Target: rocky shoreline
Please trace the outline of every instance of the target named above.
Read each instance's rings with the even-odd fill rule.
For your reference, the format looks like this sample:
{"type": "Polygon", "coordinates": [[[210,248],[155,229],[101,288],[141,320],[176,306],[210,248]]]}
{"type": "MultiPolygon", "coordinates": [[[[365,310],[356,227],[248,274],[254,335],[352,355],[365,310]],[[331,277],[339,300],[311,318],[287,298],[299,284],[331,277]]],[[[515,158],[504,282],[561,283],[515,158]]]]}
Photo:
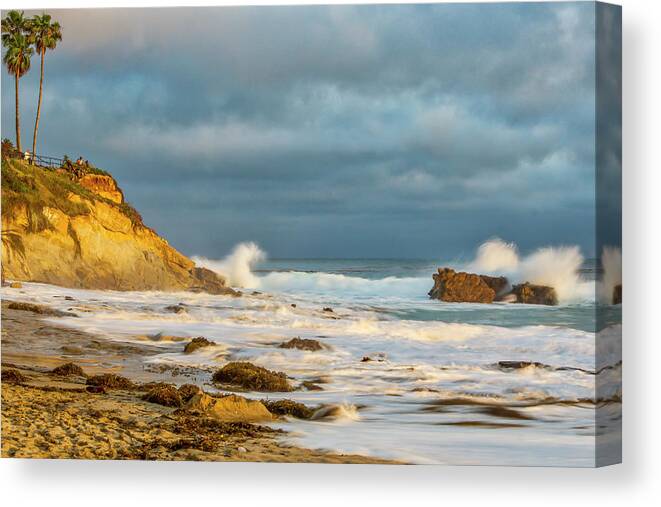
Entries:
{"type": "MultiPolygon", "coordinates": [[[[252,400],[236,394],[204,392],[193,371],[150,371],[143,368],[143,358],[156,353],[155,347],[111,341],[83,332],[56,326],[43,320],[53,310],[48,307],[21,308],[8,301],[2,301],[2,457],[235,461],[347,463],[396,463],[371,457],[337,454],[285,445],[279,440],[284,433],[264,425],[284,417],[312,418],[316,410],[285,399],[275,402],[252,400]]],[[[235,382],[254,381],[256,373],[264,384],[261,390],[268,391],[270,381],[283,380],[277,372],[247,370],[243,363],[235,363],[219,380],[235,382]]]]}

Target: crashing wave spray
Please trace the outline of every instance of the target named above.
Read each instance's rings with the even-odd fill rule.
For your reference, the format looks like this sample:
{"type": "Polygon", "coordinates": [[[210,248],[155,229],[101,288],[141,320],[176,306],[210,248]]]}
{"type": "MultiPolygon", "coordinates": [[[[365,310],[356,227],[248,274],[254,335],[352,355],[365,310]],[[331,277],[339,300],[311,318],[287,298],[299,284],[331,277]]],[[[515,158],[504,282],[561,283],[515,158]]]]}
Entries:
{"type": "Polygon", "coordinates": [[[212,270],[226,277],[230,286],[253,289],[260,287],[260,280],[252,272],[252,267],[257,263],[266,260],[266,255],[255,242],[251,242],[237,244],[230,254],[220,261],[216,261],[203,257],[192,257],[193,261],[198,265],[212,270]]]}
{"type": "Polygon", "coordinates": [[[484,274],[506,274],[515,273],[519,264],[519,257],[516,245],[513,243],[508,243],[499,238],[494,238],[485,242],[478,248],[476,258],[470,265],[471,271],[475,271],[484,274]]]}
{"type": "Polygon", "coordinates": [[[578,246],[560,247],[549,247],[541,248],[529,255],[521,258],[515,244],[506,242],[498,238],[494,238],[484,243],[478,248],[475,260],[469,264],[468,269],[483,274],[504,275],[508,277],[512,283],[529,282],[535,284],[551,286],[555,289],[560,302],[565,302],[589,299],[592,293],[592,285],[580,277],[579,272],[583,262],[583,257],[578,246]]]}
{"type": "Polygon", "coordinates": [[[518,281],[522,282],[527,281],[535,284],[551,286],[556,290],[559,301],[564,302],[573,300],[589,298],[592,287],[580,277],[579,270],[584,262],[578,246],[570,247],[551,247],[541,248],[524,259],[521,264],[518,281]]]}

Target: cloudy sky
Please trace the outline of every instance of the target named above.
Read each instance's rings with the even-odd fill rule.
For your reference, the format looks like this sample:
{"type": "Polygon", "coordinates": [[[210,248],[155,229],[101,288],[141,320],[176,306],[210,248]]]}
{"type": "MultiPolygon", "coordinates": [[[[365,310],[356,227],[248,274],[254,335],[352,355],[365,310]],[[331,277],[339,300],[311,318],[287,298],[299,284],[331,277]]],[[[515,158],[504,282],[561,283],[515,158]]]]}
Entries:
{"type": "MultiPolygon", "coordinates": [[[[595,73],[595,23],[593,3],[544,4],[293,7],[79,10],[50,11],[62,25],[64,38],[57,50],[47,55],[45,91],[38,152],[55,156],[82,156],[115,174],[127,197],[153,227],[184,253],[220,257],[240,241],[255,240],[273,257],[380,257],[447,258],[470,253],[478,243],[495,235],[518,243],[523,251],[547,244],[580,244],[588,256],[594,253],[595,73]]],[[[21,81],[24,142],[30,145],[39,72],[36,60],[32,71],[21,81]]],[[[2,135],[14,138],[13,81],[2,71],[2,135]]]]}

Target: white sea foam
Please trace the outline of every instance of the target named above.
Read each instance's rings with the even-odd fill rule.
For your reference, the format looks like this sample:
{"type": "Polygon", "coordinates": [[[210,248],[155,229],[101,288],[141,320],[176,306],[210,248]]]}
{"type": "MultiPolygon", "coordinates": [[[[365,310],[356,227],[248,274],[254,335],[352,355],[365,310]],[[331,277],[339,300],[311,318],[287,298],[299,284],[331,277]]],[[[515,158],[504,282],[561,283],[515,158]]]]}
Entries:
{"type": "MultiPolygon", "coordinates": [[[[197,264],[213,270],[227,277],[231,286],[290,294],[322,294],[332,297],[352,297],[409,298],[424,297],[430,285],[430,276],[404,277],[389,276],[379,279],[372,279],[335,273],[290,271],[269,273],[263,276],[256,276],[251,269],[266,259],[266,254],[254,243],[241,243],[235,247],[231,253],[222,260],[214,260],[203,257],[192,257],[197,264]]],[[[583,257],[578,246],[543,247],[525,256],[521,256],[516,245],[495,237],[479,246],[474,260],[461,268],[480,273],[507,276],[511,283],[527,282],[555,287],[560,303],[571,303],[594,300],[594,282],[582,279],[579,272],[583,262],[583,257]]],[[[612,291],[612,286],[622,277],[616,269],[619,259],[613,250],[605,250],[604,257],[609,268],[608,286],[603,289],[612,291]]]]}
{"type": "Polygon", "coordinates": [[[469,266],[470,270],[483,274],[508,274],[515,273],[519,265],[519,257],[517,248],[514,243],[507,243],[499,238],[495,238],[487,241],[478,247],[476,258],[469,266]]]}
{"type": "MultiPolygon", "coordinates": [[[[2,287],[2,297],[52,305],[65,311],[73,307],[79,317],[51,319],[62,324],[97,334],[102,339],[144,342],[146,336],[161,334],[182,337],[203,336],[219,344],[184,355],[184,341],[153,340],[158,352],[144,362],[202,368],[205,373],[230,361],[246,360],[273,370],[286,372],[295,387],[305,380],[319,379],[320,391],[298,390],[282,394],[268,393],[271,399],[289,398],[314,406],[331,407],[322,419],[273,423],[290,431],[285,438],[304,446],[425,462],[503,462],[502,444],[508,448],[505,458],[512,463],[565,463],[575,457],[574,464],[591,464],[594,438],[572,428],[594,425],[594,412],[561,404],[524,409],[533,418],[520,427],[481,430],[477,427],[445,424],[495,421],[478,403],[529,403],[550,398],[567,401],[589,399],[595,394],[595,376],[578,370],[556,368],[565,367],[595,370],[595,334],[561,324],[536,325],[538,316],[557,313],[562,322],[568,310],[529,307],[525,305],[439,305],[421,296],[417,299],[384,300],[385,282],[398,289],[397,280],[349,280],[321,277],[331,281],[329,292],[335,291],[335,313],[322,312],[323,295],[270,293],[239,298],[191,293],[123,292],[86,291],[25,282],[23,291],[2,287]],[[450,312],[462,321],[408,320],[380,310],[385,307],[392,309],[420,308],[450,312]],[[316,352],[282,349],[277,345],[295,336],[318,340],[328,347],[316,352]],[[551,367],[504,371],[496,366],[498,361],[538,361],[551,367]],[[475,400],[475,405],[436,411],[434,401],[440,398],[475,400]],[[359,293],[362,287],[374,295],[367,304],[344,298],[343,293],[359,293]],[[184,302],[187,313],[174,314],[164,311],[166,306],[184,302]],[[518,315],[513,328],[498,324],[509,316],[518,315]],[[342,282],[341,290],[332,284],[342,282]],[[379,312],[372,308],[379,301],[379,312]]],[[[603,357],[617,359],[618,338],[615,327],[598,335],[603,357]]],[[[620,392],[615,368],[602,373],[605,394],[620,392]]],[[[264,398],[264,393],[244,393],[252,398],[264,398]]]]}
{"type": "Polygon", "coordinates": [[[398,297],[414,297],[424,295],[429,289],[431,277],[418,278],[412,277],[406,277],[402,278],[393,276],[380,279],[369,279],[332,273],[310,273],[291,271],[270,273],[260,279],[260,286],[265,290],[270,291],[292,293],[311,293],[342,296],[380,296],[386,298],[393,296],[398,297]]]}
{"type": "Polygon", "coordinates": [[[478,247],[475,260],[466,267],[471,270],[482,274],[503,275],[507,276],[512,283],[518,283],[529,282],[535,284],[551,286],[555,289],[561,303],[577,302],[594,299],[594,282],[582,279],[579,272],[584,260],[579,248],[575,246],[547,247],[541,248],[526,256],[521,257],[515,244],[506,242],[498,238],[494,238],[484,243],[478,247]]]}
{"type": "Polygon", "coordinates": [[[218,261],[202,257],[192,257],[193,261],[198,265],[214,271],[226,277],[231,286],[237,287],[254,289],[260,287],[260,281],[252,272],[252,267],[257,263],[266,259],[266,255],[255,242],[239,243],[229,255],[222,260],[218,261]]]}
{"type": "Polygon", "coordinates": [[[359,421],[360,417],[358,409],[355,405],[348,403],[343,403],[343,404],[323,406],[312,415],[312,420],[322,420],[326,421],[331,420],[335,422],[342,422],[359,421]]]}
{"type": "Polygon", "coordinates": [[[520,281],[526,281],[536,284],[551,286],[555,289],[560,302],[578,301],[593,298],[594,284],[581,279],[579,271],[583,263],[583,258],[578,247],[551,247],[541,248],[523,259],[518,275],[520,281]]]}

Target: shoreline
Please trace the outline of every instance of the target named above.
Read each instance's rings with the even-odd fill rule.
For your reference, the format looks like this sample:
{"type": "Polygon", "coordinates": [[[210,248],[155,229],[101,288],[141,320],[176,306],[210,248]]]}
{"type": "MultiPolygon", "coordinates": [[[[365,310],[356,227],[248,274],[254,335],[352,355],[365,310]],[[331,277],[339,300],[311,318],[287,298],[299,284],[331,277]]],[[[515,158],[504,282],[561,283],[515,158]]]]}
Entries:
{"type": "Polygon", "coordinates": [[[143,358],[158,351],[153,345],[110,341],[88,333],[56,325],[45,321],[48,316],[25,310],[9,309],[10,300],[2,300],[2,371],[16,370],[23,378],[16,383],[9,380],[2,381],[2,457],[37,458],[124,459],[269,462],[371,464],[403,464],[395,461],[359,455],[341,454],[286,445],[277,438],[287,432],[262,425],[245,422],[223,422],[203,415],[142,400],[145,390],[109,389],[102,393],[91,393],[86,390],[86,378],[81,376],[56,376],[49,372],[55,367],[72,362],[83,368],[86,375],[110,373],[125,375],[136,384],[172,382],[174,376],[190,384],[195,372],[151,371],[142,368],[143,358]]]}

